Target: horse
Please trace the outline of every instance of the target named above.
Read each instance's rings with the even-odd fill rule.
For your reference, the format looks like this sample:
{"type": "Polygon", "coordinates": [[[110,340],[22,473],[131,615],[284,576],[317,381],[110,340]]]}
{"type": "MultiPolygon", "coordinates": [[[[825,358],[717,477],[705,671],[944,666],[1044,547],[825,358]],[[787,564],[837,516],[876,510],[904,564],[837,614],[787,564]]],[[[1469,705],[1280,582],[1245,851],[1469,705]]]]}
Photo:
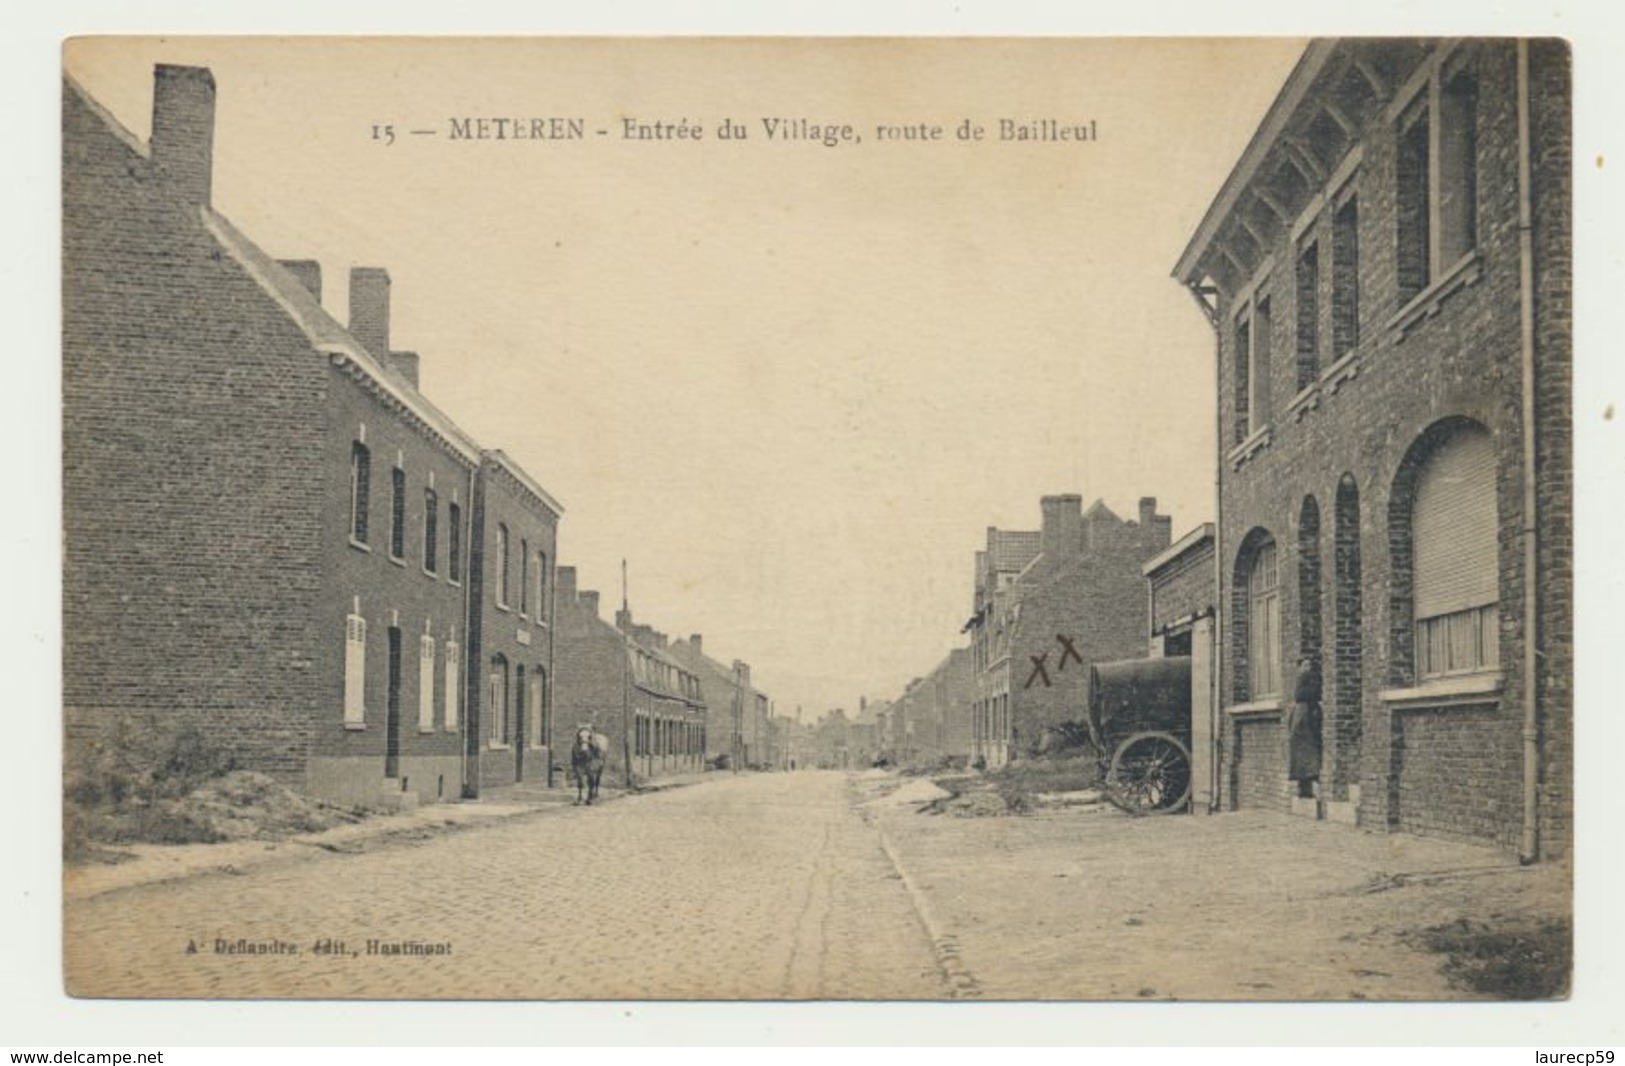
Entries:
{"type": "Polygon", "coordinates": [[[604,762],[604,748],[599,736],[590,729],[585,727],[578,730],[571,751],[571,766],[577,787],[576,805],[591,804],[597,799],[604,762]]]}

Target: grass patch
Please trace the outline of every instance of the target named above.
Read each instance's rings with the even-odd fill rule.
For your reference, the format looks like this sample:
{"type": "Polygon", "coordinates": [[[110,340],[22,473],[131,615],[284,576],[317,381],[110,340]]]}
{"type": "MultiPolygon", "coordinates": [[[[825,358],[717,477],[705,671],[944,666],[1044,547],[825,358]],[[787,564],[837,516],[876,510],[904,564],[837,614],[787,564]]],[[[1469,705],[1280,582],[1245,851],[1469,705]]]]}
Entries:
{"type": "Polygon", "coordinates": [[[1448,980],[1457,987],[1508,1000],[1547,1000],[1567,997],[1572,969],[1572,925],[1568,919],[1510,919],[1492,924],[1462,919],[1421,931],[1416,940],[1426,949],[1447,956],[1442,969],[1448,980]]]}

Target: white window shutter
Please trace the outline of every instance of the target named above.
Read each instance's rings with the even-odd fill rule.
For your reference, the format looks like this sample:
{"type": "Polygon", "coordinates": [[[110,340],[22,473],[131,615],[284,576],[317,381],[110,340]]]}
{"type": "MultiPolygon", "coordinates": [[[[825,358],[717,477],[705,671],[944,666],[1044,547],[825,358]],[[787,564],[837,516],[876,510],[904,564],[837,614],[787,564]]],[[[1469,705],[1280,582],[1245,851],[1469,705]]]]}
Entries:
{"type": "Polygon", "coordinates": [[[357,614],[347,615],[344,684],[344,721],[346,725],[362,725],[365,720],[365,662],[366,620],[357,614]]]}
{"type": "Polygon", "coordinates": [[[431,731],[434,725],[434,682],[435,660],[435,640],[425,633],[420,640],[419,727],[420,731],[431,731]]]}
{"type": "Polygon", "coordinates": [[[448,641],[445,646],[444,695],[446,726],[447,730],[455,730],[458,726],[460,715],[460,646],[454,641],[448,641]]]}

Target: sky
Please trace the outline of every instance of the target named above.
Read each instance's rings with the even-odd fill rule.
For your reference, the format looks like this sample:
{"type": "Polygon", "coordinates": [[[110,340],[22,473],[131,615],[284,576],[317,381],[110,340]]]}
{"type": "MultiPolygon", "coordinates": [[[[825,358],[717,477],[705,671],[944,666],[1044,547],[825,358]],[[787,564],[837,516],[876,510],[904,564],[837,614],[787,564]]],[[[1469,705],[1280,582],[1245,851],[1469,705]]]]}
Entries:
{"type": "Polygon", "coordinates": [[[566,506],[558,556],[613,609],[625,558],[635,617],[677,637],[701,632],[713,657],[746,660],[782,715],[893,697],[958,645],[971,604],[972,560],[989,527],[1037,529],[1040,495],[1073,491],[1133,518],[1140,496],[1155,496],[1178,534],[1213,516],[1213,362],[1211,329],[1169,271],[1304,46],[1300,39],[788,41],[87,38],[67,44],[65,68],[139,138],[149,135],[153,63],[208,65],[217,80],[214,205],[272,256],[321,261],[327,310],[346,322],[348,268],[383,265],[392,275],[392,346],[420,352],[422,391],[484,445],[504,449],[566,506]],[[453,121],[486,117],[579,119],[581,140],[453,140],[453,121]],[[1090,127],[1092,141],[1003,142],[999,119],[1090,127]],[[854,143],[767,140],[765,118],[853,127],[854,143]],[[626,122],[699,125],[700,140],[628,140],[626,122]],[[878,127],[940,127],[939,140],[881,140],[878,127]],[[717,138],[724,119],[749,131],[746,140],[717,138]],[[984,127],[982,140],[959,138],[963,122],[984,127]]]}

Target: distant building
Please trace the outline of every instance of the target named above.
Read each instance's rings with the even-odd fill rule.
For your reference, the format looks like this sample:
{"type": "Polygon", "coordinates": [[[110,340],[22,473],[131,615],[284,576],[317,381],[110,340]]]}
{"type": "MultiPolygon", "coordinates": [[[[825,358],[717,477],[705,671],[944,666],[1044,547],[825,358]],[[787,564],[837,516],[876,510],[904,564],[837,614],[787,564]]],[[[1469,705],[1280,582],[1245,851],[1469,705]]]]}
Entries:
{"type": "Polygon", "coordinates": [[[1079,495],[1061,495],[1042,499],[1043,525],[1037,536],[989,530],[987,549],[977,555],[976,611],[968,625],[977,673],[973,734],[973,755],[990,767],[999,767],[1021,752],[1034,753],[1054,744],[1058,727],[1083,721],[1088,698],[1089,667],[1094,663],[1137,656],[1144,649],[1147,608],[1142,563],[1169,544],[1170,519],[1156,514],[1155,498],[1141,499],[1138,522],[1122,520],[1099,500],[1084,513],[1079,495]]]}
{"type": "Polygon", "coordinates": [[[726,665],[707,655],[702,634],[692,634],[685,640],[675,640],[667,649],[672,656],[700,678],[708,708],[708,757],[714,764],[723,759],[734,769],[767,768],[778,763],[778,753],[772,750],[770,701],[767,695],[752,686],[751,669],[748,663],[737,659],[726,665]]]}
{"type": "Polygon", "coordinates": [[[604,781],[620,785],[704,770],[707,739],[707,708],[701,680],[667,651],[665,635],[633,621],[629,608],[621,607],[614,626],[600,617],[600,597],[595,591],[577,589],[575,568],[560,567],[557,574],[556,625],[556,731],[561,749],[577,729],[589,728],[609,739],[604,781]]]}
{"type": "MultiPolygon", "coordinates": [[[[185,733],[309,793],[347,804],[400,805],[450,798],[530,772],[523,742],[544,716],[552,649],[544,637],[520,648],[501,639],[470,597],[496,578],[480,529],[518,507],[514,537],[527,539],[534,578],[546,585],[561,508],[517,465],[474,441],[418,390],[419,357],[390,344],[390,278],[381,268],[352,270],[347,328],[323,310],[321,267],[308,260],[275,261],[215,210],[211,198],[216,86],[207,69],[164,65],[155,71],[152,138],[140,143],[70,78],[63,86],[63,296],[64,712],[70,756],[115,744],[153,759],[185,733]],[[509,656],[511,682],[487,711],[486,652],[509,656]],[[508,752],[494,752],[485,737],[507,737],[508,752]]],[[[547,619],[533,614],[527,624],[544,633],[547,619]]]]}
{"type": "Polygon", "coordinates": [[[1220,589],[1221,805],[1281,809],[1367,825],[1493,842],[1530,858],[1568,851],[1572,808],[1571,92],[1569,51],[1561,40],[1317,40],[1308,47],[1182,254],[1174,273],[1196,296],[1218,335],[1219,517],[1215,533],[1220,589]],[[1294,698],[1294,662],[1305,657],[1321,666],[1321,770],[1314,796],[1302,804],[1286,774],[1284,716],[1294,698]]]}

